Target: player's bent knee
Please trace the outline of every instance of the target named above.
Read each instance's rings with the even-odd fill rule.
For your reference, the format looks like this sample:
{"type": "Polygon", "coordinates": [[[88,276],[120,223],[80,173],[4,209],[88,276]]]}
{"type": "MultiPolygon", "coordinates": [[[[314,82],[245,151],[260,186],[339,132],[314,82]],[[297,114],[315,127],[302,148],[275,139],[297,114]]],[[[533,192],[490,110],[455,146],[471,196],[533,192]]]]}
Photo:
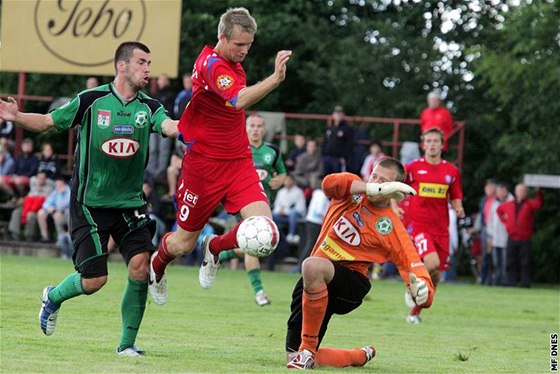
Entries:
{"type": "Polygon", "coordinates": [[[142,252],[132,257],[128,265],[128,273],[131,278],[135,280],[143,280],[147,278],[148,274],[148,265],[150,256],[150,252],[142,252]]]}
{"type": "Polygon", "coordinates": [[[323,258],[317,257],[308,257],[302,264],[302,273],[304,280],[324,280],[326,284],[331,280],[334,275],[334,267],[331,261],[323,258]]]}
{"type": "Polygon", "coordinates": [[[92,294],[96,292],[102,288],[107,282],[108,278],[108,276],[100,276],[102,277],[90,278],[82,278],[82,286],[85,293],[86,294],[92,294]]]}

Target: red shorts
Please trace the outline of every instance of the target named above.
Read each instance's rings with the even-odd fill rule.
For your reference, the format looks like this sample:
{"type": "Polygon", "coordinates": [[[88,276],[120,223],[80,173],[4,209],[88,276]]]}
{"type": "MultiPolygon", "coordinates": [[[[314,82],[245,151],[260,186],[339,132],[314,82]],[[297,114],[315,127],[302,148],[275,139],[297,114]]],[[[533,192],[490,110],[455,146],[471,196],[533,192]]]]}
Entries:
{"type": "Polygon", "coordinates": [[[261,201],[268,203],[267,197],[255,169],[252,159],[222,160],[209,159],[188,151],[184,156],[176,194],[178,209],[176,217],[178,225],[184,230],[193,232],[201,230],[217,207],[221,203],[228,213],[235,214],[250,203],[261,201]]]}
{"type": "Polygon", "coordinates": [[[416,230],[412,229],[411,235],[420,258],[423,259],[427,255],[431,253],[437,253],[440,261],[440,265],[438,269],[442,271],[449,269],[449,260],[450,256],[449,249],[449,235],[439,235],[430,233],[426,230],[416,230]]]}

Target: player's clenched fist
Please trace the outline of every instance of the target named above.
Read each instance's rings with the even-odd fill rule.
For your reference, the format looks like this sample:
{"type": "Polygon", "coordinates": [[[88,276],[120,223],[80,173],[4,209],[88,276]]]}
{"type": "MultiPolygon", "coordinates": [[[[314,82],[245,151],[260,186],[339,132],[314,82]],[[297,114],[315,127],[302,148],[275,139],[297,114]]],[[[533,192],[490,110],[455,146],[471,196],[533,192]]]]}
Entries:
{"type": "Polygon", "coordinates": [[[285,79],[286,73],[286,64],[290,58],[292,51],[284,50],[277,52],[277,54],[275,64],[275,74],[276,74],[279,81],[283,81],[285,79]]]}
{"type": "Polygon", "coordinates": [[[406,184],[399,182],[385,182],[383,183],[366,183],[366,194],[369,196],[384,196],[394,198],[398,199],[396,200],[402,200],[402,198],[399,199],[400,194],[407,195],[416,195],[415,189],[406,184]]]}
{"type": "Polygon", "coordinates": [[[428,299],[429,294],[429,290],[427,285],[425,281],[417,278],[414,273],[409,273],[409,282],[410,280],[409,286],[411,295],[416,304],[420,306],[426,303],[428,299]]]}

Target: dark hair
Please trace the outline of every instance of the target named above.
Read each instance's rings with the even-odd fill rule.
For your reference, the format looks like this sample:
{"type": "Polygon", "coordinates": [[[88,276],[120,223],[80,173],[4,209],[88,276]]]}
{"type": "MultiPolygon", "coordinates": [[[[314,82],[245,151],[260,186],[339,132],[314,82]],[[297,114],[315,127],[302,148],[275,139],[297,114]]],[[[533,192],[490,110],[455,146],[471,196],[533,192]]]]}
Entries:
{"type": "Polygon", "coordinates": [[[389,156],[378,161],[376,166],[378,166],[390,169],[397,171],[397,181],[401,182],[405,182],[404,181],[406,177],[406,172],[402,163],[398,160],[389,156]]]}
{"type": "Polygon", "coordinates": [[[370,147],[374,145],[376,145],[380,148],[382,148],[382,143],[380,141],[376,140],[375,140],[371,142],[370,147]]]}
{"type": "Polygon", "coordinates": [[[128,41],[120,44],[117,48],[115,53],[114,62],[114,66],[116,71],[118,61],[122,61],[129,62],[132,56],[135,49],[139,49],[146,53],[150,53],[149,48],[144,44],[139,42],[133,41],[128,41]]]}

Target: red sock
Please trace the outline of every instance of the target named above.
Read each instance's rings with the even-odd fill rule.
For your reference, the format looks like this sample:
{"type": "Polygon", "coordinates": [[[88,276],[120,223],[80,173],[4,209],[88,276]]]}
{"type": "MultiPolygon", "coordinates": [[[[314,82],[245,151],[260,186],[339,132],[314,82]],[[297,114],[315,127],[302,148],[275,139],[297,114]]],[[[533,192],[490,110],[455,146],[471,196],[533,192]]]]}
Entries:
{"type": "Polygon", "coordinates": [[[322,287],[303,291],[302,310],[303,317],[301,339],[302,340],[299,349],[300,351],[304,349],[316,354],[319,341],[319,333],[324,318],[328,303],[328,293],[327,286],[325,285],[322,287]]]}
{"type": "Polygon", "coordinates": [[[325,366],[338,367],[359,366],[363,366],[366,361],[366,355],[364,351],[358,348],[354,349],[338,349],[323,347],[319,348],[315,357],[316,365],[325,366]]]}
{"type": "Polygon", "coordinates": [[[166,241],[168,237],[173,233],[168,231],[163,237],[161,241],[160,247],[156,253],[157,253],[152,262],[153,269],[156,274],[156,280],[159,281],[164,274],[166,268],[169,263],[176,258],[168,252],[167,247],[166,241]]]}
{"type": "Polygon", "coordinates": [[[410,315],[419,315],[422,309],[423,308],[417,305],[413,307],[410,312],[410,315]]]}
{"type": "Polygon", "coordinates": [[[222,235],[216,237],[210,241],[209,248],[210,252],[215,256],[218,256],[221,251],[234,249],[238,248],[237,237],[236,239],[237,232],[241,223],[241,221],[228,232],[222,235]]]}

